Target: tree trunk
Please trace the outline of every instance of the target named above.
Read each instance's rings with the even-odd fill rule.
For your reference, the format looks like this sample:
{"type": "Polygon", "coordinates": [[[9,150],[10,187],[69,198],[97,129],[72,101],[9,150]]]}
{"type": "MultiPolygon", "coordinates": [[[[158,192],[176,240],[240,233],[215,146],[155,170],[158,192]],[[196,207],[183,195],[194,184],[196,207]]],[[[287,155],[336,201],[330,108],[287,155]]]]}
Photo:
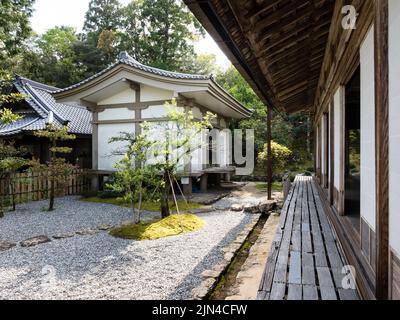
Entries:
{"type": "Polygon", "coordinates": [[[166,218],[170,216],[169,201],[168,202],[170,188],[169,181],[169,175],[167,171],[165,171],[164,174],[163,178],[165,182],[165,184],[161,194],[161,214],[162,218],[166,218]]]}
{"type": "Polygon", "coordinates": [[[4,198],[3,194],[5,194],[5,190],[2,190],[1,185],[0,186],[0,218],[3,218],[4,216],[4,205],[3,200],[4,202],[4,198]]]}
{"type": "Polygon", "coordinates": [[[10,182],[9,180],[10,186],[10,193],[12,204],[12,211],[16,211],[16,207],[15,192],[13,178],[14,177],[10,176],[10,182]]]}
{"type": "Polygon", "coordinates": [[[53,176],[50,181],[50,187],[49,204],[49,211],[53,211],[54,209],[54,204],[55,188],[55,182],[53,176]]]}
{"type": "MultiPolygon", "coordinates": [[[[141,215],[142,197],[142,192],[140,192],[139,197],[138,203],[138,207],[137,209],[133,208],[134,212],[134,224],[140,224],[141,220],[141,215]]],[[[142,188],[142,186],[139,187],[142,188]]]]}

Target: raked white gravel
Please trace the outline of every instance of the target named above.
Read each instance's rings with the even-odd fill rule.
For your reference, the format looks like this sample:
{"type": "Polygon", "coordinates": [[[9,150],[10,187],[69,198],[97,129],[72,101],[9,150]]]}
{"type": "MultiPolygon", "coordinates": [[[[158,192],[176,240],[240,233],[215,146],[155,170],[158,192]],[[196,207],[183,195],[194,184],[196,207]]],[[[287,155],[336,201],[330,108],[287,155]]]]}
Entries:
{"type": "MultiPolygon", "coordinates": [[[[190,299],[192,290],[202,281],[201,273],[205,270],[210,269],[223,259],[223,248],[234,240],[243,227],[258,216],[222,211],[198,215],[206,221],[206,227],[200,231],[152,241],[131,241],[114,238],[104,231],[94,235],[80,236],[59,240],[29,248],[16,247],[0,253],[0,299],[190,299]]],[[[52,236],[56,234],[74,232],[87,228],[93,228],[101,224],[119,224],[131,219],[130,210],[114,206],[81,202],[73,197],[57,199],[55,212],[49,213],[42,211],[47,202],[30,203],[20,207],[16,213],[7,214],[5,218],[0,219],[0,240],[4,240],[17,242],[33,236],[44,235],[52,236]]],[[[146,213],[147,218],[155,217],[155,214],[146,213]]]]}

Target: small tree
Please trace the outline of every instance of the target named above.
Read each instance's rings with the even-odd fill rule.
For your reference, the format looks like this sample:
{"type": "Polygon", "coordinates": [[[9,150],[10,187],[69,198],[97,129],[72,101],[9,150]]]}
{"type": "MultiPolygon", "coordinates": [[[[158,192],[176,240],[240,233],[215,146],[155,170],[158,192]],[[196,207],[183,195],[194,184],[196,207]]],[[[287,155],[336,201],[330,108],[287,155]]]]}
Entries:
{"type": "Polygon", "coordinates": [[[119,149],[113,152],[113,155],[123,155],[122,159],[116,163],[115,167],[118,171],[114,176],[113,183],[106,185],[114,191],[124,193],[124,200],[130,203],[133,214],[133,220],[134,224],[139,224],[141,220],[141,213],[142,201],[152,198],[151,193],[154,195],[152,191],[158,180],[158,174],[154,167],[146,164],[146,159],[147,153],[153,142],[149,141],[146,136],[147,129],[146,125],[142,125],[143,133],[139,134],[125,132],[116,137],[110,139],[109,143],[122,142],[126,145],[123,149],[119,149]]]}
{"type": "MultiPolygon", "coordinates": [[[[7,142],[0,138],[0,179],[6,179],[9,181],[8,186],[9,184],[8,194],[11,195],[13,211],[16,207],[14,191],[14,174],[26,164],[26,161],[22,158],[23,150],[15,147],[14,142],[11,140],[7,142]]],[[[8,106],[12,107],[16,103],[24,99],[24,95],[12,92],[12,78],[8,73],[0,72],[1,79],[0,82],[0,125],[7,125],[19,120],[23,117],[14,113],[8,106]]],[[[5,194],[0,194],[0,217],[4,217],[4,207],[3,202],[5,194]]]]}
{"type": "Polygon", "coordinates": [[[171,104],[166,102],[165,106],[168,110],[168,120],[158,124],[153,124],[149,129],[151,134],[157,133],[157,137],[154,140],[152,160],[161,174],[160,187],[161,214],[163,219],[170,216],[169,197],[171,191],[172,191],[178,212],[179,210],[173,187],[177,180],[178,169],[182,161],[186,163],[191,160],[192,153],[197,150],[208,144],[204,142],[201,136],[205,130],[213,129],[211,122],[216,116],[209,112],[205,115],[202,120],[195,120],[192,111],[187,112],[179,110],[175,100],[174,99],[171,104]],[[165,134],[162,140],[160,134],[165,134]]]}
{"type": "Polygon", "coordinates": [[[49,206],[48,211],[54,211],[54,200],[56,193],[56,185],[58,185],[58,190],[63,189],[68,177],[75,167],[67,162],[65,158],[58,157],[59,154],[68,154],[72,152],[72,149],[67,147],[59,147],[57,142],[77,139],[76,136],[68,133],[68,127],[65,126],[60,128],[53,124],[48,124],[47,129],[42,131],[35,131],[34,136],[41,138],[46,138],[50,140],[50,158],[47,164],[41,164],[36,159],[32,163],[33,169],[44,173],[44,174],[48,179],[50,184],[49,201],[49,206]]]}
{"type": "Polygon", "coordinates": [[[22,148],[16,148],[12,142],[6,144],[4,141],[0,141],[0,180],[7,180],[8,190],[3,190],[4,194],[1,194],[0,209],[0,217],[4,217],[4,206],[3,201],[5,196],[11,197],[12,210],[15,211],[16,209],[15,192],[14,182],[15,184],[15,173],[23,167],[29,163],[22,156],[24,152],[22,148]]]}

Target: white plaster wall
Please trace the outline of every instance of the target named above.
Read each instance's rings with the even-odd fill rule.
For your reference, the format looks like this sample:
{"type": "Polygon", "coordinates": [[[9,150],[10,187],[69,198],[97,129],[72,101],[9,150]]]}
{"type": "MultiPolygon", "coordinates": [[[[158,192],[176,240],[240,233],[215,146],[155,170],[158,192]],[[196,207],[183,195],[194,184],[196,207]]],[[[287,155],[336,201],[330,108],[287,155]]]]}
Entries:
{"type": "Polygon", "coordinates": [[[341,184],[343,172],[340,172],[340,164],[343,158],[341,152],[342,152],[341,147],[341,142],[343,139],[343,125],[342,121],[343,117],[342,96],[342,88],[339,88],[336,92],[334,96],[334,164],[335,168],[334,173],[334,185],[337,190],[341,190],[341,184]]]}
{"type": "Polygon", "coordinates": [[[165,106],[161,105],[157,106],[151,106],[146,109],[142,110],[142,117],[143,119],[154,118],[163,118],[167,117],[168,111],[168,110],[165,106]]]}
{"type": "Polygon", "coordinates": [[[221,128],[223,129],[227,128],[227,124],[225,120],[223,119],[221,119],[220,124],[221,128]]]}
{"type": "Polygon", "coordinates": [[[201,120],[203,117],[203,115],[201,111],[198,107],[193,107],[192,110],[193,115],[195,119],[201,120]]]}
{"type": "Polygon", "coordinates": [[[326,157],[325,151],[326,149],[325,143],[326,145],[325,132],[326,128],[325,123],[325,119],[326,115],[324,114],[321,119],[320,127],[321,129],[321,169],[322,175],[326,174],[327,172],[325,156],[326,157]]]}
{"type": "Polygon", "coordinates": [[[231,164],[230,158],[230,154],[231,136],[232,136],[229,130],[222,130],[220,131],[219,140],[219,145],[220,161],[220,165],[221,167],[228,166],[231,164]]]}
{"type": "Polygon", "coordinates": [[[331,134],[330,130],[331,130],[330,126],[331,122],[331,117],[332,115],[330,111],[331,109],[329,105],[329,113],[326,115],[328,119],[329,127],[326,129],[328,130],[326,133],[329,138],[328,153],[328,167],[327,169],[328,173],[328,177],[327,177],[329,185],[329,190],[331,186],[330,182],[331,178],[332,163],[331,162],[331,151],[332,153],[331,146],[331,134]]]}
{"type": "Polygon", "coordinates": [[[368,223],[375,231],[376,209],[376,194],[375,171],[375,95],[374,91],[375,86],[374,75],[374,31],[372,27],[360,48],[361,96],[361,173],[360,206],[361,215],[368,223]]]}
{"type": "Polygon", "coordinates": [[[98,126],[98,166],[99,170],[106,170],[115,171],[114,164],[122,157],[116,156],[110,156],[113,151],[124,146],[124,142],[109,143],[109,139],[113,137],[117,136],[122,132],[135,132],[135,124],[102,124],[98,126]]]}
{"type": "Polygon", "coordinates": [[[129,88],[125,90],[112,96],[105,99],[99,102],[98,101],[98,105],[105,105],[116,104],[131,103],[129,104],[135,103],[136,99],[136,97],[135,90],[129,88]]]}
{"type": "Polygon", "coordinates": [[[389,101],[390,153],[389,158],[390,164],[389,168],[390,180],[390,222],[389,234],[391,247],[400,254],[400,164],[400,39],[399,35],[400,27],[400,0],[389,0],[389,88],[389,101]]]}
{"type": "MultiPolygon", "coordinates": [[[[192,172],[194,173],[198,173],[202,171],[204,162],[204,152],[206,148],[205,146],[201,146],[203,147],[199,148],[192,153],[192,159],[191,164],[192,172]]],[[[205,140],[204,136],[200,133],[199,133],[195,135],[195,141],[199,143],[199,145],[204,145],[205,141],[205,140]]]]}
{"type": "Polygon", "coordinates": [[[131,110],[127,108],[112,108],[110,109],[106,109],[98,114],[98,117],[99,121],[116,120],[128,120],[126,119],[134,120],[135,118],[135,111],[131,110]]]}
{"type": "Polygon", "coordinates": [[[149,86],[141,85],[141,102],[155,101],[164,100],[170,100],[174,98],[175,96],[174,92],[172,91],[165,90],[154,87],[149,86]]]}
{"type": "Polygon", "coordinates": [[[316,130],[315,141],[316,148],[315,149],[315,164],[318,169],[321,168],[319,161],[319,151],[321,148],[320,142],[321,140],[319,136],[319,125],[318,125],[315,130],[316,130]]]}

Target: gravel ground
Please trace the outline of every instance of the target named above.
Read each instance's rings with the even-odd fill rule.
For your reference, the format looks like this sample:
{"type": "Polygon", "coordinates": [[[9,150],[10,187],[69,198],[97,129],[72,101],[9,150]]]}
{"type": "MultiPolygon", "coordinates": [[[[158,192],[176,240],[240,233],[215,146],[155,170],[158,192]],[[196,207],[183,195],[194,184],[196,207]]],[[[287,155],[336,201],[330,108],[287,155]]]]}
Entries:
{"type": "MultiPolygon", "coordinates": [[[[0,240],[15,241],[20,241],[38,235],[45,235],[50,236],[78,231],[83,229],[94,228],[102,224],[106,224],[117,225],[132,219],[132,215],[130,209],[107,204],[91,203],[78,200],[78,197],[65,197],[56,199],[55,204],[56,211],[50,213],[44,210],[48,205],[47,201],[32,202],[18,206],[17,211],[13,213],[8,213],[4,218],[0,219],[0,240]]],[[[148,212],[144,212],[143,215],[144,220],[158,217],[158,214],[148,212]]]]}
{"type": "MultiPolygon", "coordinates": [[[[201,283],[201,273],[219,263],[223,257],[222,249],[234,240],[239,232],[256,216],[229,212],[199,214],[206,222],[206,227],[197,232],[151,241],[135,242],[114,238],[103,232],[95,235],[81,236],[59,240],[29,248],[16,247],[8,251],[0,252],[0,299],[188,299],[192,289],[201,283]]],[[[21,240],[31,236],[64,233],[94,227],[104,223],[117,224],[130,219],[129,210],[115,206],[80,202],[72,197],[57,200],[57,210],[50,214],[42,211],[43,202],[31,203],[0,220],[0,240],[21,240]]]]}

